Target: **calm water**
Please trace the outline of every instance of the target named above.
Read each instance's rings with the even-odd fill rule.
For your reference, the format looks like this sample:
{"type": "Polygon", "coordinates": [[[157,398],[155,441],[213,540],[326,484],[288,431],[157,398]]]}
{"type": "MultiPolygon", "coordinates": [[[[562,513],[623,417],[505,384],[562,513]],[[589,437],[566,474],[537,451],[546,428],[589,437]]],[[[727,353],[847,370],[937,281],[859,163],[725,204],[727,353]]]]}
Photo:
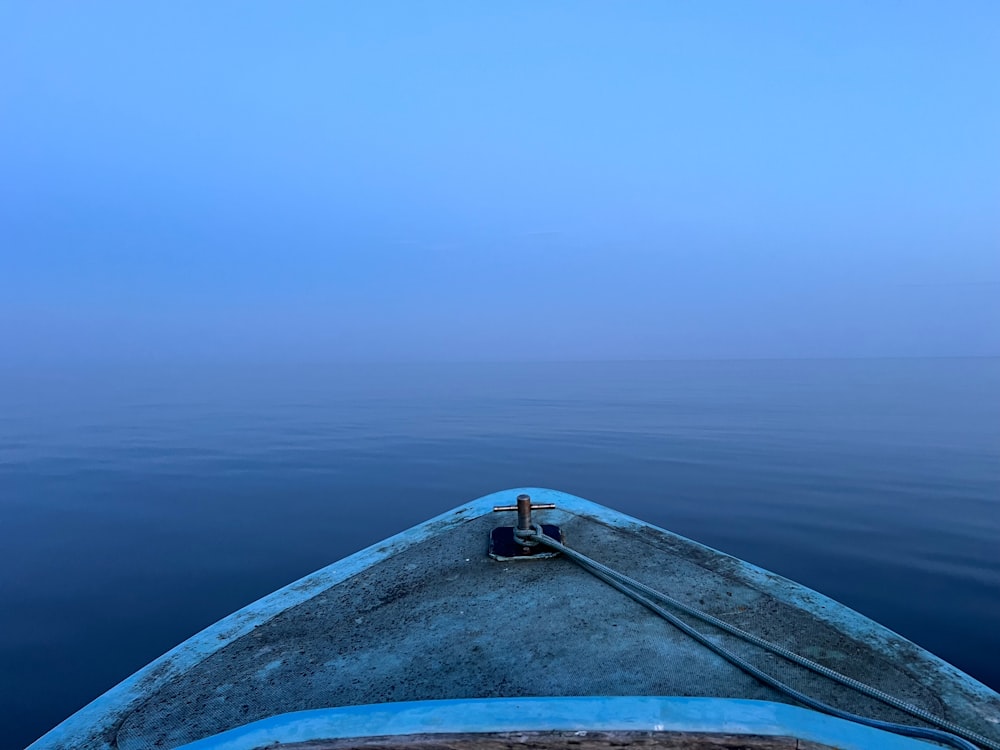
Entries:
{"type": "Polygon", "coordinates": [[[297,577],[460,503],[498,489],[524,485],[550,486],[584,496],[715,546],[821,590],[914,640],[1000,690],[1000,359],[796,361],[140,369],[15,373],[0,375],[0,725],[15,748],[30,741],[86,702],[197,630],[297,577]]]}

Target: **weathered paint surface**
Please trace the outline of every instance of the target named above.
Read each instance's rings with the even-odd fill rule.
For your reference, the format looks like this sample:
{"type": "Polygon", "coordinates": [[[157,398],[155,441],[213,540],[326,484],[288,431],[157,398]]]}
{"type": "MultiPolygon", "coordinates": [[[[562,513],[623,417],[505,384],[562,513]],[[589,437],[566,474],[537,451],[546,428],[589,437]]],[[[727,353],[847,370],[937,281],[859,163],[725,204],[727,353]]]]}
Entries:
{"type": "Polygon", "coordinates": [[[760,701],[657,697],[580,697],[434,701],[358,706],[293,713],[262,720],[228,732],[183,746],[182,750],[248,750],[317,740],[384,736],[498,732],[567,731],[592,732],[615,731],[709,733],[777,737],[791,736],[847,750],[929,750],[935,745],[898,736],[789,705],[760,701]]]}
{"type": "MultiPolygon", "coordinates": [[[[544,516],[569,530],[567,542],[598,559],[746,627],[837,668],[851,668],[859,678],[883,680],[881,687],[987,732],[1000,716],[1000,696],[899,636],[831,600],[774,574],[588,501],[551,490],[527,488],[493,494],[449,512],[310,575],[207,628],[100,697],[37,742],[32,748],[169,748],[269,716],[302,709],[394,701],[451,698],[592,695],[685,695],[782,700],[563,559],[506,565],[486,559],[485,546],[493,505],[510,504],[521,491],[560,507],[544,516]],[[532,626],[536,660],[520,661],[503,640],[511,630],[532,626]],[[452,535],[448,545],[423,544],[442,535],[452,535]]],[[[809,683],[812,693],[859,710],[827,685],[809,683]]]]}

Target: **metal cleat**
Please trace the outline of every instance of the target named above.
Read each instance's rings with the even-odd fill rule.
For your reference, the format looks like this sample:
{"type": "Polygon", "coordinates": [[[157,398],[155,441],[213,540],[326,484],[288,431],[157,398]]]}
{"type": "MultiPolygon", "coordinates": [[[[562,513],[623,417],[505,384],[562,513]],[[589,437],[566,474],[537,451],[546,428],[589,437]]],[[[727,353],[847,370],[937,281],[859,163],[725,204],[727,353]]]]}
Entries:
{"type": "Polygon", "coordinates": [[[564,539],[561,529],[555,525],[535,523],[531,511],[555,509],[555,503],[532,504],[530,496],[523,494],[517,497],[516,505],[493,507],[494,512],[517,511],[517,527],[503,526],[494,528],[491,533],[488,554],[495,559],[505,561],[510,560],[541,559],[554,557],[560,554],[532,537],[540,530],[542,534],[563,543],[564,539]]]}

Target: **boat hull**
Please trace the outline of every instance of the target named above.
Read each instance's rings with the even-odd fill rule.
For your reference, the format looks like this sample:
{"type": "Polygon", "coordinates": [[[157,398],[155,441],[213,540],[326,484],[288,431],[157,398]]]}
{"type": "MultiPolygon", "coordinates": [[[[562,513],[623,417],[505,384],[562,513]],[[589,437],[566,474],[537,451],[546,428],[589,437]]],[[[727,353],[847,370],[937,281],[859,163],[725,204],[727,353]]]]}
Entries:
{"type": "MultiPolygon", "coordinates": [[[[494,505],[509,505],[521,492],[558,507],[544,518],[562,527],[568,545],[709,613],[979,732],[996,734],[1000,695],[886,628],[807,588],[705,546],[588,501],[556,491],[530,488],[496,493],[460,507],[303,578],[202,631],[81,710],[32,746],[130,750],[174,748],[289,712],[378,704],[448,700],[667,696],[786,703],[789,699],[751,678],[566,559],[497,562],[487,556],[487,540],[494,525],[510,521],[492,513],[494,505]]],[[[712,637],[815,697],[847,710],[890,721],[909,721],[907,716],[717,633],[712,637]]]]}

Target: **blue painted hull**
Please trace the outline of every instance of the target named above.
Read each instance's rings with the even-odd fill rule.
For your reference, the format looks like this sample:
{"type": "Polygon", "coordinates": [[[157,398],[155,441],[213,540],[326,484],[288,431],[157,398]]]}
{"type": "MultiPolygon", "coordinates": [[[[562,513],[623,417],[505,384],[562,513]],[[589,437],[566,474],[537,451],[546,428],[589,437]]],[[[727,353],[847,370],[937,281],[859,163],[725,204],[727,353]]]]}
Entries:
{"type": "Polygon", "coordinates": [[[722,608],[740,610],[767,603],[837,636],[839,647],[827,649],[829,659],[843,659],[844,643],[853,643],[889,664],[905,657],[909,690],[925,682],[935,686],[931,699],[984,732],[1000,714],[1000,695],[864,616],[794,582],[594,503],[557,491],[529,488],[495,493],[460,507],[314,573],[254,603],[197,634],[89,704],[32,745],[32,750],[73,747],[94,750],[149,747],[248,750],[258,741],[298,741],[330,731],[363,733],[331,736],[361,736],[439,732],[635,729],[646,731],[751,731],[764,735],[795,736],[845,747],[869,747],[914,748],[928,745],[776,702],[752,680],[743,688],[734,687],[734,676],[641,610],[634,611],[564,560],[505,564],[486,560],[485,543],[494,505],[508,505],[521,492],[558,507],[554,517],[571,531],[569,544],[590,544],[597,556],[636,541],[643,553],[624,560],[646,565],[645,575],[684,588],[698,575],[713,585],[691,595],[717,598],[722,608]],[[518,660],[483,673],[471,649],[496,663],[510,656],[502,638],[538,612],[512,613],[502,592],[516,576],[527,581],[520,589],[546,600],[565,599],[558,616],[540,620],[533,633],[556,624],[567,632],[556,633],[541,664],[560,664],[561,677],[517,685],[525,670],[518,660]],[[641,695],[623,694],[629,685],[578,670],[617,649],[612,666],[637,646],[661,649],[635,668],[652,670],[641,695]],[[400,618],[426,604],[428,595],[442,597],[428,612],[451,608],[435,623],[441,644],[418,627],[392,631],[400,618]],[[440,658],[438,678],[419,690],[408,684],[427,677],[429,666],[390,668],[429,648],[452,648],[440,658]],[[369,645],[337,642],[355,622],[380,617],[390,639],[373,626],[369,645]],[[321,629],[337,617],[344,632],[322,633],[313,643],[333,650],[315,659],[301,644],[305,626],[321,629]],[[589,599],[606,601],[597,611],[621,610],[620,622],[589,623],[587,632],[574,612],[587,612],[589,599]],[[233,713],[239,691],[272,691],[257,715],[233,713]],[[361,581],[366,584],[314,623],[321,602],[361,581]],[[467,545],[446,566],[438,568],[435,552],[447,541],[467,545]],[[420,700],[371,699],[389,681],[402,683],[403,694],[420,700]],[[371,681],[368,691],[329,693],[332,683],[347,683],[371,681]],[[663,683],[657,662],[690,665],[663,683]],[[571,642],[593,640],[596,652],[564,652],[571,642]],[[483,680],[496,673],[511,677],[513,688],[486,684],[483,680]],[[225,664],[249,664],[234,675],[224,671],[225,664]],[[671,577],[663,572],[672,565],[685,574],[671,577]],[[494,634],[488,630],[505,617],[511,618],[494,634]],[[466,609],[486,613],[472,623],[466,609]],[[618,541],[602,550],[602,539],[613,536],[618,541]],[[673,688],[666,698],[657,689],[663,684],[673,688]],[[448,595],[448,587],[464,586],[460,594],[448,595]],[[341,609],[357,605],[357,616],[341,609]],[[648,550],[664,555],[662,564],[648,550]]]}

